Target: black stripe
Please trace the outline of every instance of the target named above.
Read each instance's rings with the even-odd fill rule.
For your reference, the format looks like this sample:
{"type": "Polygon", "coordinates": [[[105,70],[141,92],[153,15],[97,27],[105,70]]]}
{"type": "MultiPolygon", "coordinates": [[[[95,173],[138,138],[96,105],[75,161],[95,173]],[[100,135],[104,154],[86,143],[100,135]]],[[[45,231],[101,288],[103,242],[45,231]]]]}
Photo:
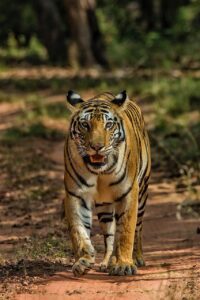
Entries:
{"type": "Polygon", "coordinates": [[[90,230],[91,229],[90,224],[82,222],[84,223],[84,226],[85,228],[90,230]]]}
{"type": "Polygon", "coordinates": [[[81,213],[81,216],[84,218],[89,219],[90,217],[91,216],[87,216],[81,213]]]}
{"type": "Polygon", "coordinates": [[[146,179],[143,180],[143,186],[140,186],[140,194],[142,194],[142,193],[145,187],[146,188],[147,187],[148,189],[149,183],[148,182],[149,176],[147,176],[146,179]]]}
{"type": "Polygon", "coordinates": [[[76,123],[77,121],[76,120],[72,120],[70,128],[70,136],[73,140],[73,136],[76,132],[76,131],[75,128],[76,130],[75,126],[76,128],[76,123]]]}
{"type": "Polygon", "coordinates": [[[134,115],[134,119],[139,130],[141,131],[142,127],[141,126],[141,115],[140,115],[138,110],[136,106],[132,105],[134,106],[131,106],[131,111],[134,115]]]}
{"type": "Polygon", "coordinates": [[[124,193],[119,197],[115,199],[115,202],[120,202],[122,200],[128,195],[132,188],[132,184],[125,193],[124,193]]]}
{"type": "Polygon", "coordinates": [[[138,154],[141,150],[140,147],[140,143],[139,134],[137,129],[138,129],[136,125],[138,125],[137,122],[137,116],[135,116],[134,112],[130,110],[129,112],[131,117],[132,117],[132,123],[134,132],[137,145],[138,150],[138,154]]]}
{"type": "MultiPolygon", "coordinates": [[[[126,166],[123,173],[119,179],[115,181],[110,183],[109,186],[115,185],[121,183],[125,177],[127,172],[127,165],[127,163],[126,166]]],[[[127,162],[128,164],[128,162],[130,155],[130,151],[127,158],[127,162]]]]}
{"type": "Polygon", "coordinates": [[[150,175],[149,173],[148,177],[147,175],[144,181],[145,185],[149,179],[150,175]]]}
{"type": "Polygon", "coordinates": [[[67,173],[68,173],[70,177],[75,183],[75,184],[81,188],[81,185],[79,183],[69,171],[65,162],[65,169],[67,173]]]}
{"type": "Polygon", "coordinates": [[[124,164],[124,162],[126,155],[127,146],[127,142],[125,140],[125,146],[123,158],[119,171],[116,173],[116,175],[120,173],[122,168],[124,164]]]}
{"type": "Polygon", "coordinates": [[[137,145],[138,152],[139,154],[141,150],[140,147],[140,141],[138,136],[140,135],[138,134],[136,125],[134,121],[135,121],[135,117],[132,111],[131,110],[127,110],[125,111],[132,125],[132,126],[134,132],[135,138],[137,145]]]}
{"type": "MultiPolygon", "coordinates": [[[[103,109],[100,107],[101,112],[107,114],[109,114],[109,111],[107,109],[103,109]]],[[[111,120],[112,120],[112,119],[111,118],[111,120]]]]}
{"type": "Polygon", "coordinates": [[[68,193],[72,196],[80,200],[81,200],[81,205],[86,209],[90,211],[90,208],[88,208],[84,199],[78,195],[77,195],[74,193],[70,191],[66,188],[67,193],[68,193]]]}
{"type": "Polygon", "coordinates": [[[139,212],[137,216],[139,218],[143,216],[144,212],[144,210],[140,212],[139,212]]]}
{"type": "Polygon", "coordinates": [[[148,187],[148,184],[147,183],[149,179],[150,175],[149,173],[145,178],[144,180],[143,178],[143,182],[141,182],[143,185],[142,187],[140,184],[140,194],[141,192],[142,191],[145,184],[146,186],[146,183],[148,187]]]}
{"type": "Polygon", "coordinates": [[[132,125],[133,126],[134,126],[133,122],[132,117],[129,111],[128,110],[124,112],[127,114],[128,118],[132,125]]]}
{"type": "Polygon", "coordinates": [[[126,212],[122,212],[120,215],[116,214],[115,215],[116,220],[119,221],[119,220],[125,213],[126,212]]]}
{"type": "Polygon", "coordinates": [[[101,212],[97,214],[98,218],[100,218],[104,215],[108,216],[112,216],[113,218],[113,213],[111,212],[101,212]]]}
{"type": "MultiPolygon", "coordinates": [[[[143,161],[142,160],[142,150],[140,150],[139,155],[139,159],[140,163],[139,164],[139,171],[138,174],[142,168],[143,161]]],[[[142,149],[141,144],[141,140],[139,140],[140,144],[140,149],[142,149]]]]}
{"type": "Polygon", "coordinates": [[[146,184],[140,192],[142,193],[139,193],[139,202],[141,200],[146,191],[148,187],[148,184],[146,184]]]}
{"type": "MultiPolygon", "coordinates": [[[[148,151],[146,142],[145,140],[145,144],[147,159],[147,163],[143,174],[141,179],[139,183],[140,188],[143,183],[143,180],[145,176],[149,166],[148,153],[148,151]]],[[[147,182],[150,176],[150,172],[149,172],[145,180],[145,183],[147,179],[147,182]]]]}
{"type": "Polygon", "coordinates": [[[95,207],[99,207],[113,204],[114,203],[109,203],[104,202],[100,203],[96,203],[95,206],[95,207]]]}
{"type": "Polygon", "coordinates": [[[114,234],[104,234],[104,238],[106,239],[111,236],[114,236],[114,234]]]}
{"type": "Polygon", "coordinates": [[[113,220],[113,218],[103,218],[99,221],[105,223],[112,222],[113,220]]]}
{"type": "Polygon", "coordinates": [[[117,157],[118,156],[114,155],[114,160],[111,166],[106,170],[105,171],[104,173],[107,174],[109,174],[113,172],[113,167],[116,165],[117,161],[117,157]]]}
{"type": "Polygon", "coordinates": [[[86,204],[86,202],[82,197],[81,199],[81,203],[82,207],[86,208],[85,209],[90,211],[90,210],[86,204]]]}
{"type": "Polygon", "coordinates": [[[147,198],[148,198],[148,193],[145,197],[143,204],[141,206],[140,205],[138,210],[142,210],[145,206],[147,198]]]}
{"type": "Polygon", "coordinates": [[[82,111],[85,113],[90,113],[94,111],[94,108],[89,108],[82,111]]]}
{"type": "Polygon", "coordinates": [[[141,225],[143,221],[141,220],[138,222],[137,222],[136,226],[140,226],[141,225]]]}
{"type": "Polygon", "coordinates": [[[79,174],[78,174],[73,165],[71,158],[69,154],[69,148],[68,150],[69,145],[67,148],[67,152],[69,160],[71,167],[79,181],[84,185],[88,187],[93,187],[94,185],[95,184],[91,184],[91,185],[87,183],[83,177],[79,174]]]}
{"type": "Polygon", "coordinates": [[[120,120],[121,130],[122,128],[123,133],[121,139],[120,137],[120,142],[124,141],[125,139],[125,133],[122,120],[120,120]]]}
{"type": "Polygon", "coordinates": [[[135,105],[131,105],[131,109],[133,110],[135,114],[137,119],[138,127],[142,129],[141,126],[141,116],[139,112],[137,107],[135,105]]]}
{"type": "MultiPolygon", "coordinates": [[[[85,163],[85,165],[88,171],[93,174],[98,175],[99,173],[94,171],[90,169],[89,168],[87,164],[85,163]]],[[[84,160],[82,161],[86,162],[84,160]]]]}
{"type": "Polygon", "coordinates": [[[142,176],[139,183],[139,186],[140,188],[143,183],[144,178],[146,174],[148,167],[148,162],[147,162],[144,172],[142,175],[142,176]]]}

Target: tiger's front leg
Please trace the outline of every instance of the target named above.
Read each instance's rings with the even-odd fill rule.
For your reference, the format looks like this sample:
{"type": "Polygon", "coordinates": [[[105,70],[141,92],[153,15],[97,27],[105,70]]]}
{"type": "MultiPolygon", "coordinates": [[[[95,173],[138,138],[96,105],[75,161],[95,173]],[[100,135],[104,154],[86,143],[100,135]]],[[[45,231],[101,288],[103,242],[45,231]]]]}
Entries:
{"type": "Polygon", "coordinates": [[[73,248],[76,259],[76,261],[72,268],[72,270],[75,276],[83,275],[88,272],[94,262],[95,258],[95,252],[90,239],[90,232],[92,221],[92,212],[90,203],[88,203],[82,198],[72,193],[66,193],[65,204],[65,214],[69,232],[72,243],[73,248]]]}
{"type": "Polygon", "coordinates": [[[126,197],[121,199],[119,198],[116,204],[116,233],[114,250],[114,254],[115,262],[111,265],[109,273],[111,275],[131,275],[136,274],[137,268],[133,260],[132,256],[134,241],[137,217],[138,199],[138,187],[135,185],[126,197]]]}
{"type": "Polygon", "coordinates": [[[106,272],[110,261],[110,258],[113,252],[113,248],[114,242],[116,223],[115,218],[115,210],[114,205],[109,204],[105,205],[101,204],[96,204],[96,208],[97,214],[99,221],[100,226],[103,232],[104,237],[105,251],[104,257],[103,260],[100,265],[100,271],[105,272],[106,272]]]}

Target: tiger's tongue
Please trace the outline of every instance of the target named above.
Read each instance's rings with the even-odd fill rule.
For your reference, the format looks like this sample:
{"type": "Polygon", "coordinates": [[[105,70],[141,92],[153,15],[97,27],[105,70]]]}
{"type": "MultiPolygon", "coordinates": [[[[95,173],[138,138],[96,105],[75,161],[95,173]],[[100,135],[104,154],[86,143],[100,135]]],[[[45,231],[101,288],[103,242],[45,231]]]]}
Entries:
{"type": "Polygon", "coordinates": [[[94,163],[100,163],[104,162],[105,158],[104,156],[97,154],[93,155],[91,155],[90,158],[91,162],[94,163]]]}

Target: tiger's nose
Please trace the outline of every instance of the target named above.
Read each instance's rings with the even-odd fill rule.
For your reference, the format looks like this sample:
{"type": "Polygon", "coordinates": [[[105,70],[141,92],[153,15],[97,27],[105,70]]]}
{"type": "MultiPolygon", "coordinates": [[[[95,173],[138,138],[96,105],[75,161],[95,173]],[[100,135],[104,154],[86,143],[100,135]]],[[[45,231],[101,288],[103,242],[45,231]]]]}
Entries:
{"type": "Polygon", "coordinates": [[[90,147],[94,150],[98,151],[102,149],[104,146],[104,144],[102,143],[90,143],[90,147]]]}

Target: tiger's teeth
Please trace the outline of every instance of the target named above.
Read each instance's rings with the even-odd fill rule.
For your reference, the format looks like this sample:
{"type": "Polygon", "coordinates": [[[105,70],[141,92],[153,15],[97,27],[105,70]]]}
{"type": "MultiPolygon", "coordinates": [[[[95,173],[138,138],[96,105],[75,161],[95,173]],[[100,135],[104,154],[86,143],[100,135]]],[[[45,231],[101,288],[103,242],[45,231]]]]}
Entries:
{"type": "Polygon", "coordinates": [[[101,155],[97,154],[93,155],[91,155],[90,158],[91,162],[93,163],[97,163],[100,162],[98,163],[105,162],[105,157],[101,155]]]}

